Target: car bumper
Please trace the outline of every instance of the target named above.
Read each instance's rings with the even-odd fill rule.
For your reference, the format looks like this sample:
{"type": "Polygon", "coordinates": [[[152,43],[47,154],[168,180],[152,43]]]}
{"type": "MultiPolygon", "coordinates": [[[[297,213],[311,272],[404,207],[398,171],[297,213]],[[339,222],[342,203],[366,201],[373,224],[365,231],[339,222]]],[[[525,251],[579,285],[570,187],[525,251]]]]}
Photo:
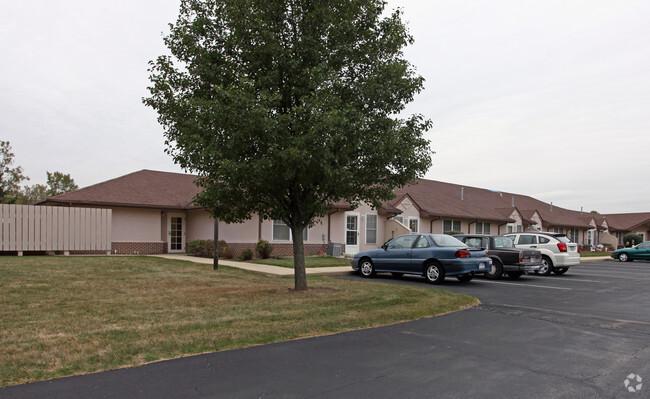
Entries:
{"type": "Polygon", "coordinates": [[[568,253],[555,254],[555,258],[554,267],[564,267],[575,266],[580,264],[580,257],[579,253],[568,252],[568,253]]]}
{"type": "Polygon", "coordinates": [[[476,274],[483,274],[491,271],[492,259],[485,257],[483,258],[460,258],[441,261],[445,270],[445,275],[450,276],[473,273],[476,274]]]}
{"type": "Polygon", "coordinates": [[[520,263],[516,264],[504,265],[504,270],[510,272],[512,271],[517,272],[534,272],[539,270],[543,267],[541,263],[520,263]]]}
{"type": "Polygon", "coordinates": [[[358,271],[359,269],[359,264],[358,266],[359,260],[360,259],[354,259],[354,258],[350,260],[350,262],[351,266],[354,271],[358,271]]]}

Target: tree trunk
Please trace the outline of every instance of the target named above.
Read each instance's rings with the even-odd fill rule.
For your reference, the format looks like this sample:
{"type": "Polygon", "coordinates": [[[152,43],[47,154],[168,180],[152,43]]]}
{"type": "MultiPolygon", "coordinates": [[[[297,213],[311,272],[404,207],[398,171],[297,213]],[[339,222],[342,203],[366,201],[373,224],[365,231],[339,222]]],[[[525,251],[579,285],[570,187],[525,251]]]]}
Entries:
{"type": "Polygon", "coordinates": [[[294,269],[295,291],[307,291],[308,289],[306,276],[304,251],[303,234],[304,228],[291,226],[293,238],[294,269]]]}
{"type": "Polygon", "coordinates": [[[219,246],[218,248],[219,234],[218,226],[219,220],[215,216],[214,221],[213,243],[213,270],[218,270],[219,246]]]}

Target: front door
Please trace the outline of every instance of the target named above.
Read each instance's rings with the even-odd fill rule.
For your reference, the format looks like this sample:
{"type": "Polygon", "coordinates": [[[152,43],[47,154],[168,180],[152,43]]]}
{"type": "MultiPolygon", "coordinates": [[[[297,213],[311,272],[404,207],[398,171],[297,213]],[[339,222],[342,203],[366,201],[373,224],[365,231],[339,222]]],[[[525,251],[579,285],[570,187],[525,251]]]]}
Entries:
{"type": "Polygon", "coordinates": [[[168,253],[181,253],[185,252],[185,217],[181,214],[170,214],[168,220],[168,253]]]}
{"type": "Polygon", "coordinates": [[[346,212],[345,215],[346,220],[345,235],[345,254],[353,255],[359,252],[359,213],[346,212]]]}

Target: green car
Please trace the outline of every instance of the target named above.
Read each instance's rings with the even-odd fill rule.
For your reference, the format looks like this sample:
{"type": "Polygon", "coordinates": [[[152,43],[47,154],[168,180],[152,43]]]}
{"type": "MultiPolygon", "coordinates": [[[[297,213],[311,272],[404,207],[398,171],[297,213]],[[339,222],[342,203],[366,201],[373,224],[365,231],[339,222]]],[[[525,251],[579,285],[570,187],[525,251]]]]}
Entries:
{"type": "Polygon", "coordinates": [[[611,257],[618,260],[622,262],[626,262],[636,260],[650,260],[650,241],[645,241],[631,248],[626,248],[617,250],[611,253],[611,257]]]}

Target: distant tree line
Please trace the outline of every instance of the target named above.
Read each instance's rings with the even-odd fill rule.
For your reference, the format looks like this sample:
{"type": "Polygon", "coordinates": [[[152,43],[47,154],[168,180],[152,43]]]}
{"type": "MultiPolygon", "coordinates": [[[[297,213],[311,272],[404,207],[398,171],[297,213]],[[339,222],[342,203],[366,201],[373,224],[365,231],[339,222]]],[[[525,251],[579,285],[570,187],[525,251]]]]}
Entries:
{"type": "Polygon", "coordinates": [[[22,181],[30,181],[29,177],[25,176],[21,166],[14,166],[14,155],[9,141],[0,141],[0,203],[31,204],[53,196],[62,194],[79,188],[69,174],[64,174],[57,171],[51,172],[47,171],[47,181],[45,185],[39,184],[21,186],[22,181]]]}

